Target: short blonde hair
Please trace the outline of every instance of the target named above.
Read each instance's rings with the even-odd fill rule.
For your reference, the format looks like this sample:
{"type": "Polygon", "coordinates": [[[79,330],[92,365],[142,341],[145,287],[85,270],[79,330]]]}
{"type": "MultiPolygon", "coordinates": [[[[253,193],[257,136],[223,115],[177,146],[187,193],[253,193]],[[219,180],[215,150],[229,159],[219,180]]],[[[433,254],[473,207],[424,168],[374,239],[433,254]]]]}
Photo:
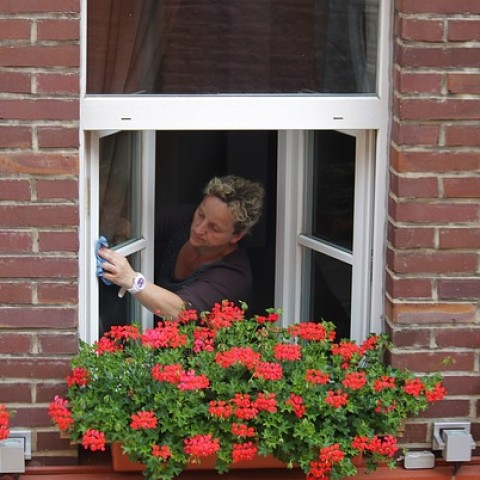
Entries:
{"type": "Polygon", "coordinates": [[[210,180],[204,189],[204,196],[214,196],[226,203],[231,212],[234,219],[234,233],[249,232],[258,221],[262,213],[263,207],[263,201],[265,194],[262,184],[248,180],[244,178],[232,175],[221,177],[215,177],[210,180]]]}

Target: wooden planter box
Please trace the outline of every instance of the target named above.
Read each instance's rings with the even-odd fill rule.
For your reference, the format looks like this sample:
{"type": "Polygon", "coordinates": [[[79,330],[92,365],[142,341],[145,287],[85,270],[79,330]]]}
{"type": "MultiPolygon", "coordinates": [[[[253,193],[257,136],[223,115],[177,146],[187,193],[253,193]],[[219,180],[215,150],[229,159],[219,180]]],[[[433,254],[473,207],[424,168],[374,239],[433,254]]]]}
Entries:
{"type": "MultiPolygon", "coordinates": [[[[132,462],[127,455],[123,451],[120,443],[115,443],[111,444],[112,463],[113,470],[117,472],[136,472],[144,470],[144,466],[139,462],[132,462]]],[[[250,461],[237,462],[231,465],[230,469],[251,469],[274,468],[286,468],[286,465],[272,456],[265,457],[261,456],[257,456],[256,458],[250,461]]],[[[186,470],[214,470],[216,461],[216,457],[214,455],[204,459],[199,463],[191,463],[187,465],[186,470]]]]}

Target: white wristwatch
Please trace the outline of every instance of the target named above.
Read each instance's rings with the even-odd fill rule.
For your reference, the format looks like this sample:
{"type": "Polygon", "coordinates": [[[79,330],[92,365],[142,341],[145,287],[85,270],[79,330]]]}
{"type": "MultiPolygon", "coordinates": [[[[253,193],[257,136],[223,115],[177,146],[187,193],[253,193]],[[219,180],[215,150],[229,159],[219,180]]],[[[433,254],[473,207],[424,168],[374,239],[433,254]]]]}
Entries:
{"type": "Polygon", "coordinates": [[[144,289],[146,285],[146,280],[144,276],[140,273],[137,272],[134,277],[133,284],[131,288],[127,289],[128,292],[133,295],[138,293],[144,289]]]}

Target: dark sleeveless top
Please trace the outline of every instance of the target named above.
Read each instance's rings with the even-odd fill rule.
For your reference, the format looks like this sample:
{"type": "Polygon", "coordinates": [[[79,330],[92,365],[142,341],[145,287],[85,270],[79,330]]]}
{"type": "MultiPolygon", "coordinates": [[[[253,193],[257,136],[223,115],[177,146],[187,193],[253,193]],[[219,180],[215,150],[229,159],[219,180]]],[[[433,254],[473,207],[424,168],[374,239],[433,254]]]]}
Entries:
{"type": "Polygon", "coordinates": [[[246,251],[241,247],[220,260],[197,268],[191,275],[184,279],[176,279],[174,275],[175,263],[180,250],[189,237],[190,223],[189,223],[173,235],[164,250],[156,282],[160,286],[169,290],[180,296],[185,303],[187,308],[193,308],[200,312],[211,309],[214,304],[223,300],[230,300],[236,303],[243,301],[248,304],[251,300],[252,276],[250,262],[246,251]]]}

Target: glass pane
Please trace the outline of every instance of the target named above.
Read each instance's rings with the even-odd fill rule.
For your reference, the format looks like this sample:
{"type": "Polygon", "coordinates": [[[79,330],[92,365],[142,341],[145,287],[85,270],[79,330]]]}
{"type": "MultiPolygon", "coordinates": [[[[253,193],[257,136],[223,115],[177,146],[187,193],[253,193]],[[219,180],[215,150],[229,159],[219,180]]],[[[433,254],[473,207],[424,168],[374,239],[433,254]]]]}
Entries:
{"type": "MultiPolygon", "coordinates": [[[[107,286],[99,279],[99,338],[114,325],[127,325],[141,322],[140,313],[140,304],[136,302],[128,292],[121,298],[118,297],[119,288],[114,285],[107,286]]],[[[131,264],[135,270],[140,270],[140,252],[128,257],[131,264]]]]}
{"type": "Polygon", "coordinates": [[[302,304],[303,308],[302,317],[303,321],[312,321],[317,322],[324,320],[333,322],[337,329],[337,339],[350,338],[351,298],[352,267],[335,259],[314,251],[305,251],[305,259],[304,279],[302,287],[302,304]]]}
{"type": "Polygon", "coordinates": [[[138,133],[123,131],[100,139],[99,191],[100,219],[99,232],[106,237],[112,247],[140,237],[141,233],[141,216],[140,205],[141,199],[140,184],[141,180],[139,150],[140,145],[138,133]]]}
{"type": "Polygon", "coordinates": [[[225,93],[376,93],[376,78],[378,11],[379,0],[278,0],[274,2],[262,0],[89,0],[87,14],[87,92],[95,94],[150,93],[176,94],[225,93]]]}
{"type": "Polygon", "coordinates": [[[354,183],[355,177],[355,156],[356,142],[354,137],[334,131],[316,131],[314,137],[314,147],[310,195],[308,203],[308,223],[312,227],[306,232],[352,252],[353,238],[354,183]]]}

